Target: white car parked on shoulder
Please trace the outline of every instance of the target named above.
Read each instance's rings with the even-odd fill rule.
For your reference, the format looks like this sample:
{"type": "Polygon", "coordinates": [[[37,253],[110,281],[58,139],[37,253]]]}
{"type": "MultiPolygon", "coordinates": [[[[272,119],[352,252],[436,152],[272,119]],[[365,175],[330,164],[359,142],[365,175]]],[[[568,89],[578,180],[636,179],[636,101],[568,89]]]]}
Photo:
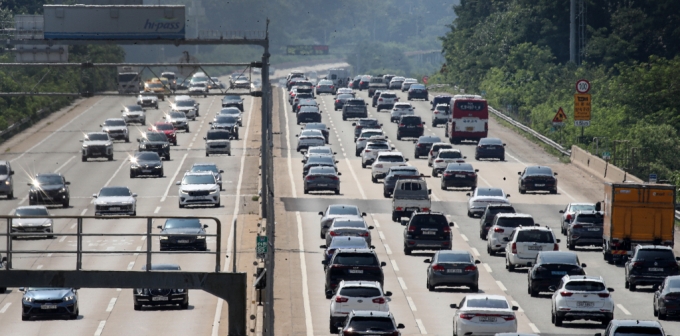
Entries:
{"type": "Polygon", "coordinates": [[[515,313],[519,308],[516,306],[511,306],[508,301],[504,296],[496,295],[474,294],[465,296],[459,304],[451,304],[450,307],[456,309],[453,320],[454,335],[493,335],[497,333],[508,332],[517,332],[517,321],[515,313]]]}

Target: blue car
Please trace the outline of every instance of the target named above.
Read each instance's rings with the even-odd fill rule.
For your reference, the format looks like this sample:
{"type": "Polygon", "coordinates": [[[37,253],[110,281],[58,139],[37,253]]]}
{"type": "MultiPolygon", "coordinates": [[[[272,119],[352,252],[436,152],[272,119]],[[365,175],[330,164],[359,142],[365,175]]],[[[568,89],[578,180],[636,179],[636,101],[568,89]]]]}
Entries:
{"type": "Polygon", "coordinates": [[[77,291],[72,288],[27,287],[19,289],[24,292],[22,302],[22,321],[26,321],[33,317],[44,317],[48,316],[61,317],[72,319],[76,319],[79,314],[79,308],[77,291]]]}
{"type": "Polygon", "coordinates": [[[332,238],[330,245],[322,245],[319,247],[325,249],[324,256],[324,261],[329,262],[337,249],[364,249],[373,248],[373,246],[368,246],[367,241],[363,237],[347,236],[340,236],[332,238]]]}

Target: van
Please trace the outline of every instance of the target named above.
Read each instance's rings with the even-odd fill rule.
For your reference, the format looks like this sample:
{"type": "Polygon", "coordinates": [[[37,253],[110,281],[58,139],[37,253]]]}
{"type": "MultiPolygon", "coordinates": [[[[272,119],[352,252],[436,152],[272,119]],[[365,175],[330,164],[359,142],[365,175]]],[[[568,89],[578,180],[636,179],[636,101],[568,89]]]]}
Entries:
{"type": "Polygon", "coordinates": [[[403,217],[410,217],[413,212],[426,212],[431,210],[431,198],[430,200],[431,191],[427,187],[426,181],[418,178],[419,179],[405,179],[397,181],[393,194],[392,207],[392,221],[397,222],[403,217]]]}

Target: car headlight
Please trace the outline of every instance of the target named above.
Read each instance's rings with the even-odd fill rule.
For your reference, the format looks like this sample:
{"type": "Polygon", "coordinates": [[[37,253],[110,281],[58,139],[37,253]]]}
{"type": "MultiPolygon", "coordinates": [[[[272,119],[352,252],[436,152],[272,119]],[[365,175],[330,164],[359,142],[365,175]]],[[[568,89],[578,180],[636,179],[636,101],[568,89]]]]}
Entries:
{"type": "Polygon", "coordinates": [[[158,169],[162,168],[162,165],[159,165],[154,168],[158,169]]]}
{"type": "Polygon", "coordinates": [[[168,236],[160,236],[160,240],[168,240],[168,236]]]}
{"type": "Polygon", "coordinates": [[[215,193],[219,192],[219,188],[215,188],[210,190],[211,193],[215,193]]]}
{"type": "Polygon", "coordinates": [[[48,227],[52,226],[53,222],[52,224],[52,221],[50,221],[42,225],[44,227],[48,227]]]}
{"type": "Polygon", "coordinates": [[[11,183],[11,182],[8,178],[6,181],[5,179],[5,184],[8,185],[12,184],[11,183]]]}
{"type": "Polygon", "coordinates": [[[63,301],[67,302],[69,301],[73,301],[75,299],[75,295],[69,295],[65,297],[64,296],[63,301]]]}
{"type": "Polygon", "coordinates": [[[139,148],[141,149],[145,149],[146,147],[146,145],[142,144],[140,144],[139,148]]]}
{"type": "Polygon", "coordinates": [[[179,293],[183,293],[184,291],[184,289],[176,289],[176,292],[179,293]]]}
{"type": "Polygon", "coordinates": [[[83,148],[87,148],[89,146],[87,144],[83,144],[82,146],[83,148]]]}
{"type": "Polygon", "coordinates": [[[197,236],[196,239],[201,240],[205,240],[206,238],[206,236],[197,236]]]}
{"type": "Polygon", "coordinates": [[[25,297],[22,299],[26,302],[33,302],[34,300],[34,298],[32,297],[25,297]]]}
{"type": "Polygon", "coordinates": [[[131,165],[132,170],[133,169],[137,169],[141,167],[140,166],[136,164],[135,164],[131,165]]]}
{"type": "Polygon", "coordinates": [[[170,144],[166,143],[164,145],[163,143],[163,148],[169,147],[167,146],[170,144]]]}
{"type": "Polygon", "coordinates": [[[180,192],[183,194],[188,194],[189,192],[182,189],[180,189],[180,192]]]}

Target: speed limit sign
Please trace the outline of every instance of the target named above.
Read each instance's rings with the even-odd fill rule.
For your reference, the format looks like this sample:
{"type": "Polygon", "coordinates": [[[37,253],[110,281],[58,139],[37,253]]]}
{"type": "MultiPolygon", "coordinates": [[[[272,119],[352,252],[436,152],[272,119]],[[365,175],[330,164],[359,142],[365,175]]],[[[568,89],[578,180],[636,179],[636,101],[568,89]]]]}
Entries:
{"type": "Polygon", "coordinates": [[[583,94],[587,93],[590,89],[590,85],[589,81],[585,80],[586,79],[581,79],[576,82],[576,89],[579,93],[583,94]]]}

